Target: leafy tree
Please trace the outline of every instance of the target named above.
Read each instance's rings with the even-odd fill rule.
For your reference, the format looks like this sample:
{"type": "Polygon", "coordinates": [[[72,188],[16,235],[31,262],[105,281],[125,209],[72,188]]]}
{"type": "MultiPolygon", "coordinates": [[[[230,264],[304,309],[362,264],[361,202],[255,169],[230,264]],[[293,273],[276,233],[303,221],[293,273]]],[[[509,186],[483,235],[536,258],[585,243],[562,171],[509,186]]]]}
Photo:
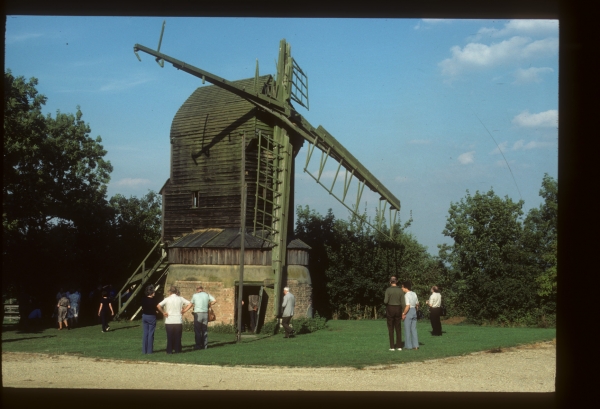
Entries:
{"type": "Polygon", "coordinates": [[[107,225],[110,214],[105,197],[112,167],[104,158],[106,154],[99,136],[94,139],[89,136],[91,129],[82,119],[82,113],[78,106],[76,115],[57,112],[54,118],[49,114],[44,116],[41,110],[47,99],[36,90],[37,79],[33,78],[27,81],[22,77],[14,77],[8,69],[4,75],[3,210],[3,251],[4,285],[9,281],[12,285],[19,279],[26,281],[37,280],[39,285],[59,285],[54,281],[59,274],[65,280],[80,274],[86,265],[101,269],[106,258],[104,251],[107,225]]]}
{"type": "Polygon", "coordinates": [[[558,182],[545,173],[539,194],[545,201],[538,207],[530,210],[524,222],[524,243],[530,253],[531,261],[537,268],[536,282],[538,286],[537,293],[540,298],[540,309],[542,314],[556,314],[557,286],[557,230],[558,208],[558,182]]]}
{"type": "Polygon", "coordinates": [[[77,225],[85,224],[91,210],[105,202],[106,188],[112,169],[110,162],[103,160],[106,153],[102,146],[100,136],[93,139],[89,136],[91,129],[83,120],[79,106],[76,114],[64,114],[58,111],[54,119],[50,114],[43,116],[41,110],[47,98],[36,91],[37,79],[31,78],[27,83],[23,77],[15,78],[8,69],[4,76],[5,92],[3,203],[3,226],[6,232],[20,231],[23,235],[33,229],[42,231],[52,226],[62,223],[77,225]]]}
{"type": "Polygon", "coordinates": [[[535,277],[535,270],[528,262],[528,255],[522,244],[523,227],[521,221],[523,201],[514,202],[508,197],[501,199],[491,190],[484,194],[477,192],[473,196],[469,194],[458,203],[451,203],[446,225],[443,234],[454,239],[454,245],[441,244],[439,254],[442,261],[448,265],[452,274],[455,302],[466,316],[476,321],[496,321],[508,323],[526,319],[536,305],[536,288],[533,284],[535,277]]]}
{"type": "Polygon", "coordinates": [[[140,198],[132,196],[128,198],[118,194],[110,198],[110,205],[113,211],[112,227],[113,241],[112,257],[114,264],[114,274],[116,278],[130,275],[147,254],[161,236],[161,196],[150,189],[147,194],[140,198]]]}
{"type": "Polygon", "coordinates": [[[394,226],[395,236],[393,240],[376,231],[358,217],[352,217],[347,221],[335,219],[330,209],[325,218],[306,207],[298,209],[296,235],[312,247],[309,267],[313,284],[313,303],[321,315],[340,318],[373,318],[383,316],[384,310],[383,301],[389,278],[394,274],[401,280],[411,280],[415,291],[422,297],[427,296],[431,285],[440,283],[441,278],[439,265],[415,239],[404,230],[410,225],[411,219],[401,227],[398,223],[394,226]]]}
{"type": "Polygon", "coordinates": [[[328,248],[337,248],[337,245],[334,233],[334,225],[336,220],[330,208],[324,217],[307,206],[304,207],[298,206],[296,210],[297,214],[295,236],[303,241],[311,247],[308,267],[311,275],[313,296],[313,308],[322,316],[331,317],[330,306],[328,301],[325,271],[326,271],[329,265],[328,248]]]}

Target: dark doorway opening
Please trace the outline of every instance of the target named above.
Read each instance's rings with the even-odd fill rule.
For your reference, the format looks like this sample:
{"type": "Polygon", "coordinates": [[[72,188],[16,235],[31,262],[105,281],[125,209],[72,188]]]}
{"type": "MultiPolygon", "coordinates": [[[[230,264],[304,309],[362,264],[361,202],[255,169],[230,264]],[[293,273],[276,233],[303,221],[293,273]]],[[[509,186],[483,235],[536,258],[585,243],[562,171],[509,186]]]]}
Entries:
{"type": "MultiPolygon", "coordinates": [[[[263,325],[268,299],[267,293],[264,291],[264,287],[262,283],[257,284],[249,283],[248,284],[244,283],[243,290],[242,299],[244,303],[242,307],[242,332],[249,333],[251,332],[251,319],[248,306],[250,305],[249,300],[249,295],[254,295],[258,296],[258,307],[257,316],[256,333],[258,333],[263,325]]],[[[235,290],[236,309],[235,310],[235,326],[237,329],[238,318],[237,301],[239,293],[239,283],[236,283],[235,290]]]]}

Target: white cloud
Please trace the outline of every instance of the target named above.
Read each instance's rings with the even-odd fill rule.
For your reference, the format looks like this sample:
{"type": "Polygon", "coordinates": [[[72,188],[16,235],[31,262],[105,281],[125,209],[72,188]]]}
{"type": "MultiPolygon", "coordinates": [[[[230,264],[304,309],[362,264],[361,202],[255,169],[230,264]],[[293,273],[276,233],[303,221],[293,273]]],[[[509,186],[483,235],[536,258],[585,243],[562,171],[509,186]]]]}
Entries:
{"type": "Polygon", "coordinates": [[[462,164],[464,165],[469,164],[474,162],[474,157],[475,151],[471,151],[462,154],[458,156],[458,161],[462,164]]]}
{"type": "Polygon", "coordinates": [[[416,31],[422,28],[425,29],[429,29],[433,25],[439,24],[442,23],[448,23],[452,21],[452,19],[422,19],[413,27],[416,31]]]}
{"type": "Polygon", "coordinates": [[[515,35],[542,36],[558,36],[558,20],[509,20],[502,29],[490,28],[484,27],[479,30],[477,38],[480,38],[484,36],[499,37],[503,37],[515,35]]]}
{"type": "Polygon", "coordinates": [[[542,81],[540,75],[542,74],[554,72],[553,68],[545,67],[532,67],[527,69],[518,69],[514,74],[516,80],[512,84],[517,84],[538,83],[542,81]]]}
{"type": "Polygon", "coordinates": [[[22,33],[24,34],[11,35],[7,35],[6,38],[5,43],[8,44],[12,44],[37,38],[44,36],[40,33],[22,33]]]}
{"type": "Polygon", "coordinates": [[[469,43],[465,47],[453,46],[451,49],[452,57],[444,60],[438,64],[442,70],[442,74],[448,76],[453,77],[458,75],[465,71],[476,69],[492,67],[514,61],[518,61],[528,58],[540,57],[550,55],[556,52],[558,48],[558,38],[551,38],[534,41],[530,38],[526,37],[515,36],[507,40],[489,45],[481,43],[469,43]]]}
{"type": "Polygon", "coordinates": [[[508,142],[503,142],[499,144],[490,154],[500,154],[501,152],[505,152],[507,149],[508,142]]]}
{"type": "Polygon", "coordinates": [[[520,140],[516,142],[515,143],[512,148],[513,151],[520,150],[526,150],[544,148],[551,147],[555,146],[555,144],[551,142],[547,142],[531,141],[529,143],[525,144],[524,140],[520,140]]]}
{"type": "Polygon", "coordinates": [[[124,178],[115,183],[117,184],[115,185],[122,187],[139,187],[145,185],[147,185],[151,183],[151,181],[147,179],[137,178],[124,178]]]}
{"type": "Polygon", "coordinates": [[[123,79],[118,79],[116,80],[112,80],[107,83],[99,88],[99,91],[105,92],[107,91],[111,92],[112,91],[120,91],[125,90],[150,81],[150,79],[140,79],[136,81],[127,80],[123,79]]]}
{"type": "Polygon", "coordinates": [[[518,126],[525,127],[558,127],[558,110],[550,110],[538,113],[532,114],[526,110],[513,118],[512,123],[518,126]]]}

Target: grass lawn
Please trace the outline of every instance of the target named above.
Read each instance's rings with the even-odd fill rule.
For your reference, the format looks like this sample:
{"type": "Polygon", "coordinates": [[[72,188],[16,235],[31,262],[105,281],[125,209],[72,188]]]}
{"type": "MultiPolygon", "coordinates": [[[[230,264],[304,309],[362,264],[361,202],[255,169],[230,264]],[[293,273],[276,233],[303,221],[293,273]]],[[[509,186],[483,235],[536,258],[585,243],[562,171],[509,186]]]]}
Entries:
{"type": "Polygon", "coordinates": [[[165,355],[166,335],[163,324],[159,322],[155,335],[154,354],[144,356],[141,352],[141,342],[142,332],[141,321],[125,322],[112,322],[110,332],[102,334],[100,325],[76,328],[70,331],[59,331],[55,328],[24,331],[11,324],[2,325],[2,348],[4,352],[23,352],[53,354],[64,354],[111,359],[211,365],[265,365],[302,367],[347,366],[360,368],[365,366],[394,364],[463,355],[474,352],[551,340],[556,337],[556,329],[483,327],[468,325],[443,325],[443,337],[434,337],[430,335],[431,326],[426,320],[417,324],[420,347],[418,351],[389,351],[387,328],[385,320],[370,320],[366,321],[328,321],[327,328],[310,334],[299,335],[290,339],[283,339],[282,335],[269,336],[243,337],[241,344],[237,344],[233,334],[209,333],[208,350],[193,352],[194,332],[183,332],[183,354],[165,355]]]}

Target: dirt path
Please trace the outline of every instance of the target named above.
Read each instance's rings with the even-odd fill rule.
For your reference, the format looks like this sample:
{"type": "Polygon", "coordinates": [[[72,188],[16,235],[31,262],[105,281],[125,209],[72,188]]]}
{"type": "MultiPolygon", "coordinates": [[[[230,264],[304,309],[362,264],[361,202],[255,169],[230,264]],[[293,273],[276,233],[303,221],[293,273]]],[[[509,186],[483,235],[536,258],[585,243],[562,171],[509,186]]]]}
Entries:
{"type": "MultiPolygon", "coordinates": [[[[4,387],[27,388],[149,389],[194,390],[239,390],[262,391],[291,390],[322,391],[388,391],[390,378],[405,379],[398,386],[398,391],[525,392],[555,392],[556,348],[553,341],[503,350],[497,353],[483,352],[465,356],[396,365],[372,367],[362,369],[340,368],[229,367],[135,361],[119,361],[63,355],[53,355],[18,353],[2,353],[2,379],[4,387]],[[180,372],[188,374],[185,378],[170,378],[162,375],[175,364],[180,372]]],[[[415,353],[414,350],[391,353],[415,353]]]]}

